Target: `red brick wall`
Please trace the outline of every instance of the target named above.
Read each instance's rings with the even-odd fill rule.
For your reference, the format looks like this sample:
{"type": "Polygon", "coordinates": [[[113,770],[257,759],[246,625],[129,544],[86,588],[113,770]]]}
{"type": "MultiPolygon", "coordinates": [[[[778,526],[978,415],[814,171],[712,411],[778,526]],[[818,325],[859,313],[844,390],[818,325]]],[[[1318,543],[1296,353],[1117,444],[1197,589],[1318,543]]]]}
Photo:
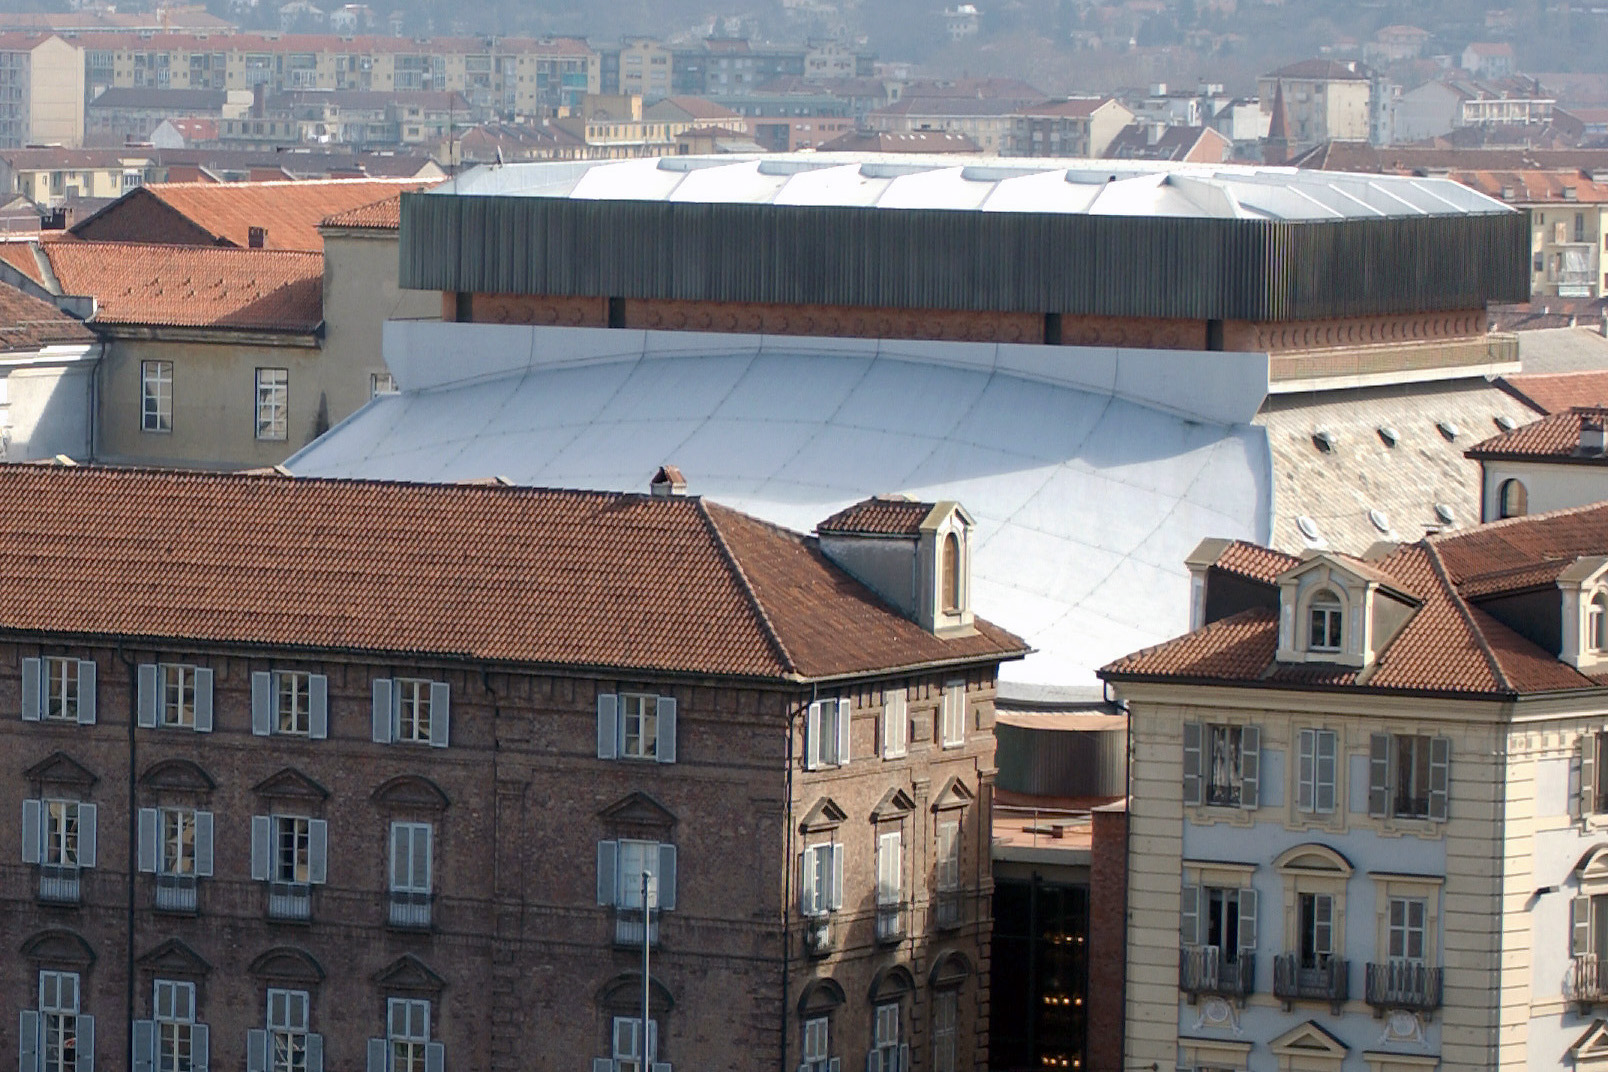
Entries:
{"type": "Polygon", "coordinates": [[[1093,810],[1092,834],[1088,1000],[1087,1069],[1091,1072],[1120,1072],[1123,1066],[1126,920],[1127,912],[1127,814],[1123,804],[1093,810]]]}

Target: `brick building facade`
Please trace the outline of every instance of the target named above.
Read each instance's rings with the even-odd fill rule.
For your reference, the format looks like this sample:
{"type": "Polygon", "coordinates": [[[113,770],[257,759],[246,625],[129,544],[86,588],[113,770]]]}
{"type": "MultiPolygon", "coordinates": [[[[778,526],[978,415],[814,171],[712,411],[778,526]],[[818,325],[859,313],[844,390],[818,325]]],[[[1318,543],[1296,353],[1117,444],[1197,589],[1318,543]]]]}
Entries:
{"type": "Polygon", "coordinates": [[[890,504],[816,542],[691,497],[18,467],[0,471],[15,510],[0,558],[0,705],[11,768],[0,836],[18,848],[0,863],[8,955],[0,961],[0,995],[22,1015],[0,1023],[27,1068],[87,1070],[189,1054],[188,1068],[309,1069],[638,1069],[641,1055],[641,898],[633,875],[653,874],[651,1061],[707,1069],[876,1066],[887,1071],[980,1067],[986,1052],[992,699],[998,662],[1024,653],[1022,643],[967,611],[969,518],[954,504],[890,504]],[[905,555],[916,593],[888,593],[880,566],[905,555]]]}

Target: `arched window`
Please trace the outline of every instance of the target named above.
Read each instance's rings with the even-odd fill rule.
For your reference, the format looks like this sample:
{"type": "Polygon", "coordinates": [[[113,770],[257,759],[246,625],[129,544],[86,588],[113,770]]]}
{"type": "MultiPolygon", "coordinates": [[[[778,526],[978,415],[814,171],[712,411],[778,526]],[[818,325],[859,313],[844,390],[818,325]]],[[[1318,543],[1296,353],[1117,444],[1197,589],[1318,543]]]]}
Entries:
{"type": "Polygon", "coordinates": [[[956,533],[950,531],[945,537],[942,544],[942,555],[940,566],[942,581],[942,609],[947,612],[957,612],[960,608],[961,580],[961,549],[959,537],[956,533]]]}
{"type": "Polygon", "coordinates": [[[1342,603],[1332,591],[1324,590],[1314,596],[1310,605],[1310,627],[1308,649],[1317,652],[1339,652],[1343,646],[1344,611],[1342,603]]]}
{"type": "Polygon", "coordinates": [[[1588,611],[1587,639],[1590,650],[1600,653],[1608,653],[1608,594],[1600,592],[1592,598],[1588,611]]]}
{"type": "Polygon", "coordinates": [[[1509,479],[1502,482],[1499,489],[1499,518],[1521,517],[1527,515],[1527,491],[1523,483],[1516,479],[1509,479]]]}

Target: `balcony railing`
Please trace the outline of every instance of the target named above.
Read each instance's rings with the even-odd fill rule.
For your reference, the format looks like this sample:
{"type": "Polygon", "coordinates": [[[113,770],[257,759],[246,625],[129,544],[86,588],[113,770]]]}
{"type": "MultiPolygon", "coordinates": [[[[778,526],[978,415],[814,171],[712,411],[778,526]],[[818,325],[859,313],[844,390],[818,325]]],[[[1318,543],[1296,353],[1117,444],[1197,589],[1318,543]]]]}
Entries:
{"type": "Polygon", "coordinates": [[[1226,960],[1221,949],[1215,946],[1186,946],[1181,949],[1180,964],[1180,988],[1192,1003],[1201,995],[1228,997],[1242,1002],[1254,990],[1254,951],[1241,949],[1234,960],[1226,960]]]}
{"type": "Polygon", "coordinates": [[[294,921],[308,921],[311,915],[311,886],[304,883],[271,882],[269,886],[268,915],[271,919],[294,921]]]}
{"type": "Polygon", "coordinates": [[[1608,976],[1596,954],[1584,954],[1573,958],[1568,983],[1568,996],[1570,1000],[1579,1003],[1584,1009],[1597,1004],[1608,1002],[1608,976]]]}
{"type": "Polygon", "coordinates": [[[41,902],[57,904],[78,904],[81,898],[80,883],[80,870],[75,866],[51,865],[47,864],[40,867],[39,898],[41,902]]]}
{"type": "Polygon", "coordinates": [[[941,928],[958,927],[962,921],[962,890],[937,890],[934,896],[933,912],[935,925],[941,928]]]}
{"type": "Polygon", "coordinates": [[[419,891],[390,890],[388,902],[388,925],[398,928],[428,930],[432,924],[432,907],[433,897],[431,893],[419,891]]]}
{"type": "Polygon", "coordinates": [[[157,910],[184,913],[194,913],[197,908],[197,883],[194,875],[158,874],[156,881],[154,904],[157,910]]]}
{"type": "Polygon", "coordinates": [[[1274,994],[1288,1010],[1295,1000],[1328,1001],[1336,1015],[1349,995],[1349,966],[1348,961],[1331,956],[1312,966],[1302,966],[1300,956],[1294,953],[1277,956],[1274,961],[1274,994]]]}
{"type": "Polygon", "coordinates": [[[901,902],[888,904],[878,904],[876,911],[876,938],[882,942],[891,942],[901,940],[906,935],[906,906],[901,902]]]}
{"type": "Polygon", "coordinates": [[[1428,967],[1420,961],[1393,960],[1382,963],[1369,963],[1366,968],[1366,1002],[1380,1014],[1387,1009],[1400,1009],[1427,1012],[1440,1008],[1442,1001],[1442,969],[1428,967]]]}
{"type": "MultiPolygon", "coordinates": [[[[643,913],[642,909],[617,908],[615,918],[615,945],[639,947],[643,944],[643,913]]],[[[648,940],[650,945],[657,945],[659,941],[659,919],[656,914],[652,919],[649,928],[648,940]]]]}

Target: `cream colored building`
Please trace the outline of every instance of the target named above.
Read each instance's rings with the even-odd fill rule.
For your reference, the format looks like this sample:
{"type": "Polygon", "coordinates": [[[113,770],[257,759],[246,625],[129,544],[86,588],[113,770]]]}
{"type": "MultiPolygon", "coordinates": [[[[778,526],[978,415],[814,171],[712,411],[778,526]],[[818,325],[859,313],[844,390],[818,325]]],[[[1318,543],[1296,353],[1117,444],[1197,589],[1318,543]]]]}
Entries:
{"type": "Polygon", "coordinates": [[[56,36],[43,37],[15,34],[0,34],[0,148],[12,148],[32,144],[55,144],[74,149],[83,143],[85,115],[84,52],[80,46],[56,36]]]}
{"type": "Polygon", "coordinates": [[[1373,86],[1370,71],[1358,63],[1314,59],[1289,65],[1258,78],[1258,99],[1274,130],[1279,130],[1280,117],[1273,112],[1283,107],[1283,133],[1290,155],[1325,141],[1369,141],[1372,134],[1372,110],[1373,86]]]}
{"type": "Polygon", "coordinates": [[[1388,546],[1368,560],[1315,552],[1297,558],[1241,543],[1207,539],[1191,557],[1193,633],[1114,662],[1101,673],[1128,705],[1132,737],[1126,1067],[1194,1070],[1413,1072],[1429,1070],[1608,1068],[1608,974],[1598,975],[1608,950],[1608,778],[1598,778],[1608,747],[1608,504],[1388,546]]]}

